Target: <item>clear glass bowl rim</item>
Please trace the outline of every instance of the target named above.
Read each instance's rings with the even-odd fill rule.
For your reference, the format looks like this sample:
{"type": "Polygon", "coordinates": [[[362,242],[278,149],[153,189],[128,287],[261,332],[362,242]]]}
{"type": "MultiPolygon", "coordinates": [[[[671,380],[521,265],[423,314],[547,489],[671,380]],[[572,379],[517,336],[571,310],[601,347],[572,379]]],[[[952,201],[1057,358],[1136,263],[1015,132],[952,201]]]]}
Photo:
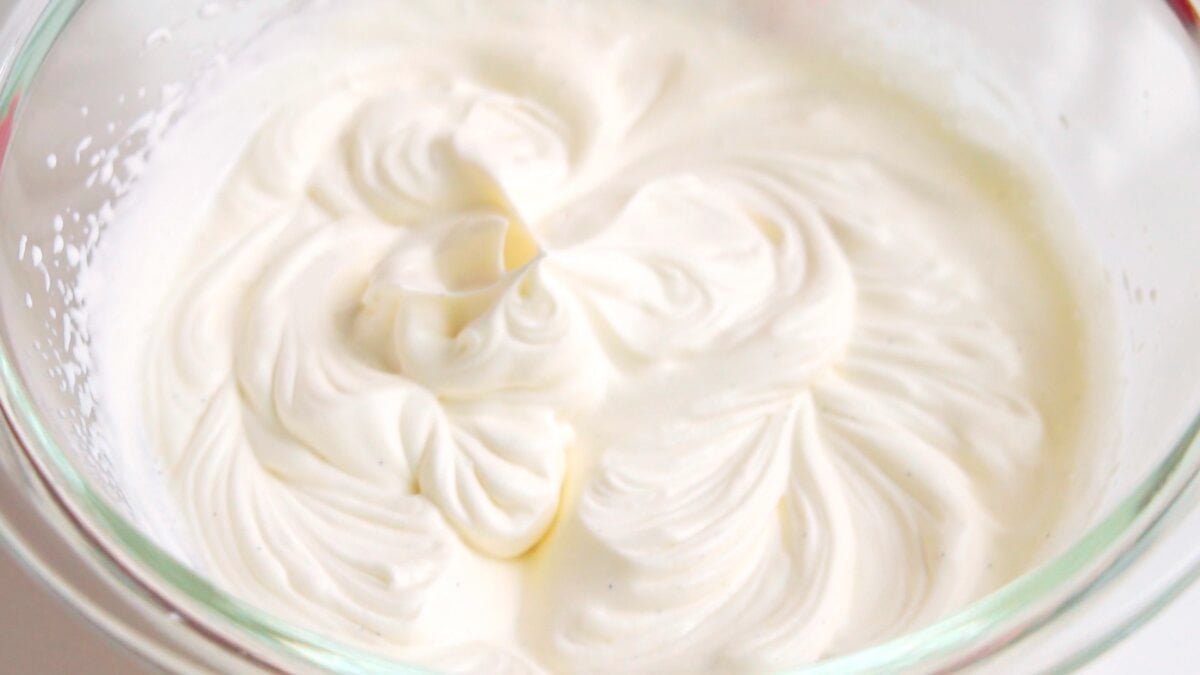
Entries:
{"type": "MultiPolygon", "coordinates": [[[[292,626],[247,605],[210,584],[148,539],[92,488],[53,439],[17,369],[7,333],[0,336],[0,413],[4,418],[7,444],[28,480],[37,485],[28,495],[50,526],[74,530],[62,539],[82,556],[103,562],[106,574],[115,575],[128,600],[149,612],[177,620],[211,647],[247,667],[281,670],[272,656],[342,672],[425,672],[292,626]]],[[[1200,484],[1200,413],[1149,477],[1064,553],[958,613],[913,634],[795,671],[792,675],[825,675],[918,669],[946,672],[977,664],[1016,645],[1065,617],[1075,606],[1109,586],[1159,541],[1175,515],[1197,507],[1196,487],[1200,484]]],[[[23,40],[0,67],[0,108],[14,133],[19,130],[22,92],[29,86],[57,38],[86,0],[45,0],[31,27],[16,37],[23,40]]],[[[166,647],[145,644],[148,639],[96,604],[68,581],[46,571],[37,551],[15,531],[6,512],[0,509],[0,540],[43,582],[107,634],[161,667],[181,664],[166,647]]],[[[1144,623],[1200,575],[1199,555],[1180,570],[1163,591],[1145,596],[1136,608],[1111,620],[1074,653],[1059,656],[1046,671],[1068,670],[1083,665],[1144,623]]],[[[1196,36],[1200,4],[1196,0],[1164,0],[1196,36]]],[[[8,149],[0,146],[0,163],[8,149]]]]}

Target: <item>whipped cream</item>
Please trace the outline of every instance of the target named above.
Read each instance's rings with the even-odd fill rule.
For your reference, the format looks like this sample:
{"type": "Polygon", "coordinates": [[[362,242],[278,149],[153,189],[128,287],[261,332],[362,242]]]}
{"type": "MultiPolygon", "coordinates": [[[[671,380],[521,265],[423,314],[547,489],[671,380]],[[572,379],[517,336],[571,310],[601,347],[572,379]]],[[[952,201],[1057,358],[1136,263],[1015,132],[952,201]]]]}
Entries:
{"type": "Polygon", "coordinates": [[[1061,499],[1079,479],[1099,411],[1086,391],[1102,368],[1089,344],[1109,327],[1090,325],[1059,245],[1071,228],[1031,150],[994,152],[870,71],[708,18],[643,3],[457,3],[352,1],[312,5],[267,30],[194,105],[154,154],[96,259],[97,347],[116,397],[134,398],[122,428],[159,455],[198,569],[235,594],[286,619],[427,667],[452,672],[714,672],[781,669],[845,653],[927,625],[1012,580],[1044,556],[1043,542],[1072,515],[1061,499]]]}

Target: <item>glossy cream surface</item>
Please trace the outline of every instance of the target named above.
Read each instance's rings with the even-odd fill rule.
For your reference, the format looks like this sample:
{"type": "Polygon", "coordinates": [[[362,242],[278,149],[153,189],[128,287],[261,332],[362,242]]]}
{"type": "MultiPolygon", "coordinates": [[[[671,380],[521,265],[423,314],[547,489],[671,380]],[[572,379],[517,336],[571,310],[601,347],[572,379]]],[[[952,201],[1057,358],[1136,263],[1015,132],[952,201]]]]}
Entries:
{"type": "Polygon", "coordinates": [[[743,672],[786,668],[852,651],[927,625],[997,588],[1043,559],[1045,541],[1067,524],[1103,408],[1093,390],[1107,381],[1099,342],[1109,327],[1083,311],[1090,259],[1063,253],[1073,225],[1031,150],[989,148],[878,72],[728,23],[655,5],[524,0],[502,3],[348,1],[309,5],[269,28],[194,103],[153,155],[96,259],[96,348],[110,397],[129,399],[119,424],[158,456],[197,568],[234,594],[285,619],[423,666],[447,672],[743,672]]]}

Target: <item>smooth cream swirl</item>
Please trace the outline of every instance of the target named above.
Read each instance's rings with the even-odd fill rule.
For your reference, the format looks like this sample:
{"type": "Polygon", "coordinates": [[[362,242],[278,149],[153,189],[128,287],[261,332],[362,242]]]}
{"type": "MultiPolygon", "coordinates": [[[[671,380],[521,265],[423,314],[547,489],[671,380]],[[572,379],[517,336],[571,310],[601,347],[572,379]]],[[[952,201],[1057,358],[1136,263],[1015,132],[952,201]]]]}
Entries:
{"type": "MultiPolygon", "coordinates": [[[[455,671],[686,672],[785,668],[857,648],[941,617],[1013,577],[1032,555],[1011,534],[1036,508],[1006,508],[1024,498],[1047,439],[1021,350],[997,316],[997,296],[944,238],[955,226],[1004,228],[1011,218],[967,165],[980,155],[903,98],[706,24],[652,9],[574,10],[532,1],[511,14],[355,1],[292,19],[322,30],[298,42],[276,28],[215,102],[263,87],[273,103],[245,147],[230,146],[231,163],[148,345],[144,422],[169,461],[173,486],[206,568],[225,587],[281,615],[428,665],[455,671]],[[517,602],[508,608],[453,594],[471,564],[509,571],[517,602]],[[479,614],[461,625],[436,619],[449,613],[479,614]]],[[[214,124],[198,112],[183,122],[150,171],[183,161],[189,125],[214,124]]]]}

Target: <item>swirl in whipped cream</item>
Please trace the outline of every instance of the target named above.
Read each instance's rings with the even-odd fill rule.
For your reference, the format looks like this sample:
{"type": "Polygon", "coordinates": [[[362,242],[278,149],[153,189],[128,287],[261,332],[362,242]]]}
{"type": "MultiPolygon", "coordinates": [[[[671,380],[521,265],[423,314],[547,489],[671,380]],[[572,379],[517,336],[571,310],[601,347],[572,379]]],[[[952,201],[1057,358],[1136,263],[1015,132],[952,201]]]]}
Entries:
{"type": "Polygon", "coordinates": [[[144,307],[163,307],[143,346],[141,426],[162,453],[202,569],[233,592],[277,614],[413,661],[454,672],[694,672],[785,668],[846,652],[927,624],[999,586],[1028,567],[1056,517],[1056,486],[1037,472],[1074,461],[1083,328],[1058,310],[1075,300],[1029,209],[1028,173],[953,134],[920,106],[866,77],[703,21],[648,7],[510,3],[507,11],[357,0],[307,10],[267,32],[156,154],[121,223],[194,224],[164,292],[144,307]],[[207,180],[192,207],[165,201],[153,184],[207,180]]]}

